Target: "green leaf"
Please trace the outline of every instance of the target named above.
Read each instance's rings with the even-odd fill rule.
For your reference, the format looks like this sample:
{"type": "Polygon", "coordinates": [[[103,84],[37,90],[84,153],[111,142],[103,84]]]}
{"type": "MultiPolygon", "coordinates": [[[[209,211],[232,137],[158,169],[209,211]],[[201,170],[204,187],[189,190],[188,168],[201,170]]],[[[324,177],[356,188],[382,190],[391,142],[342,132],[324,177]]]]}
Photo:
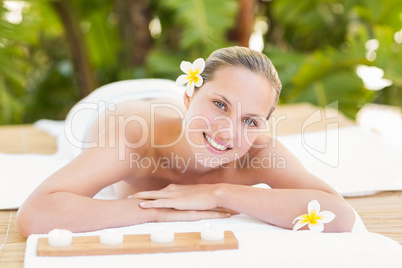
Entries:
{"type": "Polygon", "coordinates": [[[207,56],[214,50],[221,47],[225,44],[227,44],[226,37],[227,31],[234,25],[237,13],[238,7],[237,1],[233,0],[221,0],[217,1],[213,0],[165,0],[160,3],[163,7],[167,8],[173,12],[173,18],[176,24],[180,26],[182,31],[179,44],[181,49],[188,50],[198,46],[202,52],[202,56],[207,56]]]}
{"type": "Polygon", "coordinates": [[[180,75],[181,71],[179,67],[182,58],[186,56],[181,53],[177,53],[170,51],[161,49],[163,50],[155,50],[148,55],[147,61],[147,65],[148,73],[152,73],[154,76],[174,80],[180,75]]]}

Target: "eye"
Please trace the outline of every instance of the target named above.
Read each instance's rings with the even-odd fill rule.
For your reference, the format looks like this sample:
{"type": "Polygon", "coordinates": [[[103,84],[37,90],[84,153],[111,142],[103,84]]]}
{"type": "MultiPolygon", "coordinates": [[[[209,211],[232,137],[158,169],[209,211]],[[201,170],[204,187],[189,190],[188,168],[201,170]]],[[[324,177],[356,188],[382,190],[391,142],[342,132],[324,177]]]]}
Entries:
{"type": "Polygon", "coordinates": [[[249,126],[257,126],[256,122],[253,120],[249,118],[248,118],[244,120],[244,124],[245,123],[249,126]]]}
{"type": "Polygon", "coordinates": [[[218,101],[214,101],[214,104],[219,108],[225,110],[226,109],[225,104],[221,103],[223,102],[218,101]]]}

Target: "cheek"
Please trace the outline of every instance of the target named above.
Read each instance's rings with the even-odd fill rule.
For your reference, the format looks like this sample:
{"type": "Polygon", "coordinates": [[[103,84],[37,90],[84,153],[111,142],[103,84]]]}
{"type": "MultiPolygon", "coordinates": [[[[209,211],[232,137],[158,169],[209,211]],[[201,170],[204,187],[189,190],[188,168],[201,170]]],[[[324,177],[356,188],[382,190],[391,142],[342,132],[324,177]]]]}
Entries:
{"type": "Polygon", "coordinates": [[[198,107],[192,106],[187,112],[185,116],[186,123],[185,127],[186,137],[188,141],[192,147],[197,148],[202,148],[204,145],[204,138],[202,134],[203,132],[207,132],[207,133],[211,132],[211,128],[210,119],[208,113],[204,110],[198,107]]]}
{"type": "Polygon", "coordinates": [[[196,107],[193,108],[195,109],[188,110],[185,116],[186,121],[188,130],[189,129],[194,129],[192,130],[198,129],[201,131],[211,131],[211,124],[213,116],[211,112],[205,109],[201,109],[196,107]],[[198,111],[195,114],[194,111],[198,111]]]}

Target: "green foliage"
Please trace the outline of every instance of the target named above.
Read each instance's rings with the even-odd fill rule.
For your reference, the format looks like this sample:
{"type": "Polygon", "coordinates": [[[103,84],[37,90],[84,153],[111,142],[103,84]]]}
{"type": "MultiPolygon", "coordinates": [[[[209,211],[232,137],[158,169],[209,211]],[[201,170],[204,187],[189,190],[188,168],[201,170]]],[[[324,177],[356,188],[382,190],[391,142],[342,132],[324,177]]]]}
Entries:
{"type": "Polygon", "coordinates": [[[90,5],[84,1],[78,0],[75,7],[81,11],[80,22],[79,22],[81,31],[83,32],[92,66],[96,71],[95,75],[99,84],[106,84],[118,80],[120,72],[124,72],[124,69],[128,67],[122,63],[122,59],[118,55],[122,48],[121,39],[118,33],[117,22],[113,20],[113,7],[110,1],[97,1],[94,5],[90,5]]]}
{"type": "MultiPolygon", "coordinates": [[[[214,49],[237,44],[228,40],[228,32],[236,25],[240,0],[120,0],[116,1],[100,0],[23,0],[22,19],[21,23],[12,23],[6,19],[7,10],[4,4],[5,0],[0,0],[0,124],[29,123],[41,118],[62,119],[73,104],[83,97],[77,67],[66,26],[54,4],[68,2],[72,16],[72,23],[79,31],[75,37],[82,42],[88,57],[87,62],[97,87],[117,80],[150,77],[175,79],[181,72],[178,66],[182,60],[192,61],[199,57],[206,58],[214,49]],[[144,20],[146,28],[146,20],[156,19],[160,21],[162,30],[160,34],[148,39],[137,35],[149,30],[123,27],[140,19],[144,20]],[[142,41],[136,38],[144,38],[146,46],[140,53],[132,45],[142,41]],[[129,17],[139,5],[144,9],[133,17],[129,17]],[[144,60],[140,64],[133,62],[133,56],[144,60]]],[[[395,41],[394,34],[402,29],[402,0],[307,0],[303,1],[283,0],[260,1],[256,15],[264,18],[269,24],[269,30],[265,37],[265,53],[270,57],[277,69],[283,85],[280,103],[303,102],[307,101],[323,107],[337,100],[342,112],[353,118],[361,106],[370,101],[402,106],[402,44],[395,41]],[[379,91],[367,90],[355,71],[358,65],[376,66],[384,70],[384,78],[392,80],[392,85],[379,91]],[[379,47],[373,51],[367,51],[366,42],[371,39],[378,39],[379,47]]]]}
{"type": "MultiPolygon", "coordinates": [[[[46,0],[38,0],[36,1],[26,1],[22,13],[23,17],[21,23],[12,23],[4,19],[8,10],[4,8],[0,9],[0,40],[1,45],[0,56],[0,124],[32,122],[40,118],[47,118],[62,119],[65,114],[63,107],[60,103],[69,102],[69,108],[78,97],[63,98],[66,91],[74,95],[74,75],[68,59],[69,55],[65,51],[66,43],[61,36],[63,33],[61,25],[46,0]],[[59,68],[62,62],[68,68],[59,68]]],[[[0,6],[4,7],[2,0],[0,6]]]]}
{"type": "Polygon", "coordinates": [[[307,101],[317,105],[324,106],[338,100],[340,110],[349,117],[354,118],[357,112],[363,104],[372,101],[380,101],[387,104],[402,105],[401,67],[402,61],[401,44],[396,43],[394,39],[394,33],[402,28],[402,3],[398,4],[391,0],[381,1],[360,0],[350,1],[332,1],[312,0],[295,2],[291,0],[273,1],[269,13],[275,23],[267,40],[269,44],[265,49],[265,53],[270,57],[277,69],[283,84],[283,88],[280,101],[283,103],[307,101]],[[356,68],[360,65],[377,66],[385,71],[385,78],[392,79],[393,85],[378,92],[367,90],[356,73],[356,68]],[[371,52],[371,57],[367,58],[366,42],[371,39],[377,39],[379,43],[379,48],[371,52]]]}
{"type": "Polygon", "coordinates": [[[277,67],[281,79],[283,84],[283,88],[280,101],[285,103],[296,102],[309,102],[321,106],[325,106],[333,102],[338,101],[340,110],[345,114],[351,117],[355,115],[359,107],[372,98],[372,92],[365,89],[360,79],[356,74],[354,70],[357,64],[365,62],[364,58],[355,58],[344,56],[341,52],[329,49],[325,51],[321,51],[317,50],[313,53],[306,55],[293,54],[288,54],[278,51],[272,51],[268,49],[271,58],[277,67]]]}
{"type": "MultiPolygon", "coordinates": [[[[24,111],[23,103],[20,101],[24,96],[23,88],[25,83],[25,72],[27,67],[25,62],[26,54],[21,43],[28,36],[20,25],[16,25],[5,20],[0,20],[0,122],[21,122],[24,111]]],[[[2,6],[0,6],[0,17],[5,17],[7,10],[2,6]]]]}
{"type": "Polygon", "coordinates": [[[178,42],[169,42],[171,37],[171,32],[162,30],[162,36],[159,38],[166,42],[160,42],[156,44],[154,49],[147,60],[149,73],[148,74],[166,78],[175,79],[181,71],[177,68],[182,60],[192,61],[200,57],[208,57],[210,53],[219,48],[229,46],[230,44],[227,39],[226,34],[234,25],[238,9],[237,1],[233,0],[191,0],[186,1],[178,0],[166,0],[164,1],[154,1],[155,9],[155,16],[161,18],[162,29],[170,27],[178,27],[179,31],[179,35],[178,42]]]}
{"type": "Polygon", "coordinates": [[[201,49],[201,55],[206,56],[218,48],[223,44],[227,44],[225,36],[227,30],[233,26],[235,17],[237,13],[237,3],[232,0],[223,0],[219,1],[211,0],[194,0],[190,1],[172,0],[160,1],[162,7],[169,9],[172,13],[172,18],[176,25],[180,25],[181,31],[181,37],[179,43],[179,48],[186,50],[194,50],[194,48],[201,49]]]}

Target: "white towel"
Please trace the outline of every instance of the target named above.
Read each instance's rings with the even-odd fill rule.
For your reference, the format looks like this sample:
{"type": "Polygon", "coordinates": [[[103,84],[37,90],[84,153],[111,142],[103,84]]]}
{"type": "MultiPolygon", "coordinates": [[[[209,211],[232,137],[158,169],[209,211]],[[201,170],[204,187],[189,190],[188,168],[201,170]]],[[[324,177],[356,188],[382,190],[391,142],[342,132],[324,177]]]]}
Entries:
{"type": "Polygon", "coordinates": [[[402,150],[394,147],[382,139],[380,135],[363,129],[357,126],[335,129],[324,131],[278,137],[278,138],[302,163],[309,171],[326,182],[333,187],[344,196],[360,196],[373,194],[380,191],[397,190],[402,190],[402,150]]]}
{"type": "MultiPolygon", "coordinates": [[[[254,267],[337,267],[388,267],[402,267],[402,247],[396,242],[384,236],[364,231],[357,231],[353,233],[314,233],[310,231],[299,231],[295,232],[266,224],[244,215],[237,215],[227,219],[206,220],[194,222],[150,223],[114,229],[124,234],[146,234],[158,229],[163,226],[168,230],[176,232],[200,232],[207,223],[225,230],[233,231],[239,243],[239,250],[227,250],[195,252],[100,256],[60,257],[36,257],[36,249],[37,239],[46,235],[33,235],[28,238],[25,256],[25,268],[76,267],[173,267],[177,268],[184,267],[254,267]]],[[[96,235],[100,232],[85,233],[75,235],[96,235]]]]}
{"type": "MultiPolygon", "coordinates": [[[[366,131],[357,126],[324,131],[277,137],[289,150],[293,152],[309,171],[328,183],[345,196],[358,196],[372,194],[380,191],[395,190],[402,190],[402,151],[385,142],[378,134],[366,131]]],[[[73,133],[78,141],[82,141],[87,131],[88,122],[95,119],[96,117],[107,104],[120,102],[124,100],[158,97],[182,98],[184,88],[176,86],[173,81],[158,79],[142,79],[117,82],[101,87],[85,98],[76,105],[69,114],[66,121],[67,131],[65,130],[63,121],[40,120],[35,123],[36,127],[53,135],[57,138],[58,150],[55,155],[44,155],[22,154],[16,155],[0,154],[0,209],[18,208],[32,191],[47,177],[82,151],[82,145],[72,146],[66,137],[65,132],[73,133]],[[84,106],[88,104],[91,109],[80,109],[88,106],[84,106]]]]}
{"type": "Polygon", "coordinates": [[[55,155],[18,154],[0,154],[0,209],[10,209],[19,208],[32,191],[46,178],[66,164],[68,160],[56,157],[55,155]]]}

